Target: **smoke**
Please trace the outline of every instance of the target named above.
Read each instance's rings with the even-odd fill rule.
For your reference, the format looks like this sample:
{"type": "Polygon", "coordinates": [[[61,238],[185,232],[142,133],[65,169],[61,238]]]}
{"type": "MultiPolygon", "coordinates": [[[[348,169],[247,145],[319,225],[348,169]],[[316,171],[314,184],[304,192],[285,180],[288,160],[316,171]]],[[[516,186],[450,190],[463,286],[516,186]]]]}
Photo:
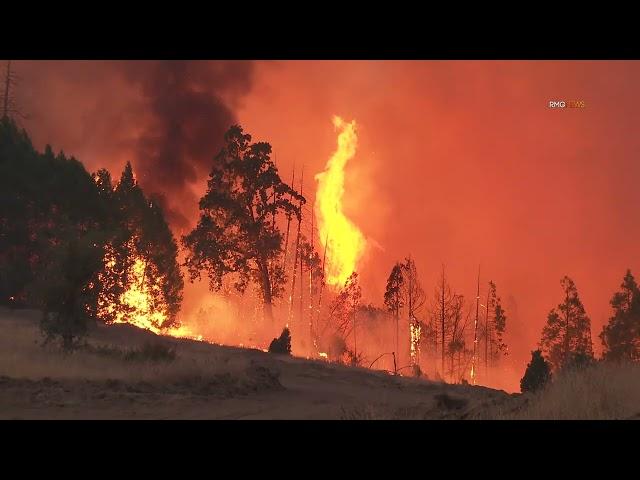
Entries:
{"type": "Polygon", "coordinates": [[[225,131],[238,120],[235,112],[252,88],[255,64],[248,61],[16,61],[15,70],[22,80],[16,93],[21,107],[30,116],[25,125],[37,147],[42,148],[48,143],[58,150],[74,155],[90,169],[105,167],[117,178],[126,161],[131,161],[137,178],[146,193],[160,199],[170,224],[176,234],[189,228],[196,217],[198,198],[202,193],[214,157],[221,148],[225,131]]]}
{"type": "Polygon", "coordinates": [[[150,117],[139,134],[135,149],[135,166],[141,184],[146,191],[160,198],[168,218],[173,227],[181,230],[188,228],[197,208],[197,197],[192,188],[209,173],[213,157],[221,147],[225,131],[237,120],[231,105],[240,96],[251,90],[252,64],[248,62],[159,61],[154,62],[126,62],[122,64],[127,78],[140,88],[143,100],[143,107],[150,117]]]}

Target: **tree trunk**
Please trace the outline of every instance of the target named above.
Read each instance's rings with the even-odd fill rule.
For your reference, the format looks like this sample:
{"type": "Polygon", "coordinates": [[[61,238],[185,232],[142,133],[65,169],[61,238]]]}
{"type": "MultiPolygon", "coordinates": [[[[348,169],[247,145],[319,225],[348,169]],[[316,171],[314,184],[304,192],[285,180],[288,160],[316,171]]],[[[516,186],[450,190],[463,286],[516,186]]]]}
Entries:
{"type": "Polygon", "coordinates": [[[267,265],[265,260],[261,259],[258,262],[258,264],[260,271],[262,283],[263,303],[263,310],[265,319],[272,323],[273,322],[272,300],[271,285],[267,265]]]}
{"type": "Polygon", "coordinates": [[[444,268],[443,266],[442,275],[442,287],[441,310],[441,345],[442,349],[441,356],[441,364],[443,381],[445,377],[445,285],[444,268]]]}

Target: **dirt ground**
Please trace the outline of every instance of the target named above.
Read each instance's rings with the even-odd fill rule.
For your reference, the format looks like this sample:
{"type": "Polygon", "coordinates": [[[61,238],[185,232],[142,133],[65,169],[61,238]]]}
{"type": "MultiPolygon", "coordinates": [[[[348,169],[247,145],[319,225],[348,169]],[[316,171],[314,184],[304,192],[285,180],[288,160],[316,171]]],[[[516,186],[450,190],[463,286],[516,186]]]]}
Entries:
{"type": "Polygon", "coordinates": [[[38,329],[38,312],[0,309],[0,418],[5,419],[464,419],[484,417],[488,411],[503,412],[518,409],[526,398],[487,388],[462,385],[450,385],[324,362],[271,354],[259,351],[163,337],[125,325],[95,327],[91,329],[86,346],[71,354],[64,354],[58,348],[42,345],[42,338],[38,329]],[[128,359],[125,354],[146,344],[162,344],[175,350],[175,359],[162,362],[128,359]]]}

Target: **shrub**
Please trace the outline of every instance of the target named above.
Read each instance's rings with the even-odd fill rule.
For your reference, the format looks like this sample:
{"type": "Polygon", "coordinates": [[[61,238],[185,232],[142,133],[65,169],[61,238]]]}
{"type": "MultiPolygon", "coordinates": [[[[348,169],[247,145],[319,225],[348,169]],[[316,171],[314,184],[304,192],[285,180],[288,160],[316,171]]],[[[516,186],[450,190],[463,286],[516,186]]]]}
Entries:
{"type": "Polygon", "coordinates": [[[269,353],[283,354],[290,355],[291,353],[291,337],[289,328],[285,327],[281,333],[280,337],[273,339],[269,347],[269,353]]]}
{"type": "Polygon", "coordinates": [[[534,392],[539,390],[547,384],[551,377],[551,369],[549,363],[544,358],[540,350],[532,351],[532,360],[527,366],[525,373],[520,383],[522,393],[523,392],[534,392]]]}

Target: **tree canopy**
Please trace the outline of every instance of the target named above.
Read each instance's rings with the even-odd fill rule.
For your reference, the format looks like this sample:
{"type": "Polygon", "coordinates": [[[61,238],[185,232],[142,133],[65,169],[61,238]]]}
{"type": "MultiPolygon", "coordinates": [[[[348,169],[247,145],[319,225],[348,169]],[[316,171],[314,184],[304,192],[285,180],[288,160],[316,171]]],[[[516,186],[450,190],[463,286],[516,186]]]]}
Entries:
{"type": "Polygon", "coordinates": [[[263,297],[265,317],[272,318],[272,303],[274,296],[281,292],[280,285],[273,285],[274,280],[283,283],[285,276],[277,272],[283,268],[279,258],[281,254],[282,236],[277,220],[277,216],[291,214],[300,217],[300,208],[306,199],[281,180],[276,167],[271,158],[271,146],[264,142],[251,143],[251,136],[237,125],[231,127],[224,136],[225,145],[214,159],[207,190],[199,202],[200,216],[196,227],[181,239],[188,253],[185,262],[192,280],[200,277],[202,270],[208,274],[211,289],[220,290],[224,276],[233,274],[238,278],[234,286],[243,293],[250,281],[260,286],[263,297]]]}

